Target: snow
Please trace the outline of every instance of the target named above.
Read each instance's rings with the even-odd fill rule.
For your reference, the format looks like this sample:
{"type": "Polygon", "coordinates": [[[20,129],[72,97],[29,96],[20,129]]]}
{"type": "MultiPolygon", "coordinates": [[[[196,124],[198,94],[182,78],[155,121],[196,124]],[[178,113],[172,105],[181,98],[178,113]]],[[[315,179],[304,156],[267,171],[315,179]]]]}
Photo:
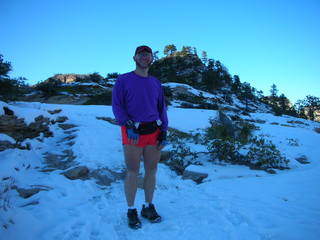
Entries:
{"type": "Polygon", "coordinates": [[[0,141],[9,141],[11,143],[15,143],[15,140],[11,137],[5,134],[1,133],[0,134],[0,141]]]}
{"type": "Polygon", "coordinates": [[[179,87],[183,87],[187,89],[188,89],[189,92],[195,95],[200,96],[201,93],[203,97],[208,98],[216,98],[216,95],[203,91],[196,89],[190,86],[190,85],[179,83],[169,82],[171,83],[165,83],[161,85],[166,86],[172,88],[179,87]]]}
{"type": "MultiPolygon", "coordinates": [[[[113,117],[111,106],[97,106],[63,105],[19,102],[12,104],[0,103],[0,107],[7,106],[30,124],[39,115],[54,119],[60,116],[68,116],[68,123],[78,125],[71,134],[76,136],[74,145],[70,147],[63,140],[68,135],[55,124],[50,126],[50,130],[54,132],[54,138],[25,139],[31,146],[31,150],[10,149],[0,152],[0,180],[0,239],[143,239],[291,239],[295,240],[306,239],[315,240],[320,238],[320,178],[319,149],[320,135],[313,130],[319,123],[294,118],[286,116],[281,117],[260,113],[252,114],[253,119],[265,120],[265,123],[254,123],[261,128],[255,134],[262,134],[271,139],[290,161],[290,170],[277,170],[277,174],[268,174],[264,171],[252,170],[245,166],[204,162],[203,166],[189,166],[187,170],[195,170],[210,174],[201,185],[189,180],[184,180],[165,165],[159,164],[155,197],[154,201],[158,211],[163,218],[160,224],[152,224],[142,219],[142,229],[132,230],[127,227],[126,216],[126,203],[123,191],[123,181],[117,181],[108,186],[97,185],[94,179],[71,181],[60,174],[62,170],[47,172],[38,171],[46,166],[42,154],[48,152],[60,153],[66,149],[72,149],[76,157],[75,164],[87,166],[91,170],[107,167],[120,173],[124,168],[120,131],[119,127],[95,117],[113,117]],[[26,199],[21,198],[15,190],[3,191],[12,184],[24,189],[34,185],[44,186],[47,191],[42,191],[26,199]],[[304,154],[311,163],[306,165],[299,164],[294,158],[304,154]],[[59,114],[51,115],[47,110],[62,109],[59,114]],[[291,120],[298,120],[310,125],[287,123],[291,120]],[[296,139],[298,146],[289,145],[289,138],[296,139]],[[280,124],[292,125],[296,127],[281,126],[280,124]],[[272,122],[279,122],[273,126],[272,122]]],[[[212,110],[174,108],[170,106],[168,112],[170,127],[187,132],[200,132],[209,125],[209,119],[216,117],[217,112],[212,110]]],[[[139,209],[144,201],[144,192],[138,188],[136,205],[139,209]]],[[[194,151],[203,151],[203,146],[189,144],[194,151]]],[[[11,138],[1,133],[0,139],[11,138]]],[[[142,163],[140,173],[144,173],[142,163]]]]}

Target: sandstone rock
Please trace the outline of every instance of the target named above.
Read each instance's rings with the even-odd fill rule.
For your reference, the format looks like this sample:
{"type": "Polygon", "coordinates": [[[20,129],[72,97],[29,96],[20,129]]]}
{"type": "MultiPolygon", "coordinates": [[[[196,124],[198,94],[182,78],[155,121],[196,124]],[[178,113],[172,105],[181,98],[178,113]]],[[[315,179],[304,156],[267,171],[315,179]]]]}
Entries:
{"type": "Polygon", "coordinates": [[[85,166],[79,166],[62,173],[64,176],[71,180],[80,179],[87,179],[89,175],[89,169],[85,166]]]}

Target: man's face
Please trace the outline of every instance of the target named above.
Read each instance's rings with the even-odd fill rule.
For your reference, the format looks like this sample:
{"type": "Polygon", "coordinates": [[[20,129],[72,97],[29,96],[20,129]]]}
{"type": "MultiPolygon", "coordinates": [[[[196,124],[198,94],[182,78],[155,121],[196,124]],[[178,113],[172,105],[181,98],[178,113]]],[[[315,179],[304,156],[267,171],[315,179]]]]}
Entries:
{"type": "Polygon", "coordinates": [[[153,57],[151,53],[149,52],[144,51],[137,53],[134,57],[134,61],[136,62],[137,66],[139,66],[141,68],[148,68],[150,67],[153,60],[153,57]]]}

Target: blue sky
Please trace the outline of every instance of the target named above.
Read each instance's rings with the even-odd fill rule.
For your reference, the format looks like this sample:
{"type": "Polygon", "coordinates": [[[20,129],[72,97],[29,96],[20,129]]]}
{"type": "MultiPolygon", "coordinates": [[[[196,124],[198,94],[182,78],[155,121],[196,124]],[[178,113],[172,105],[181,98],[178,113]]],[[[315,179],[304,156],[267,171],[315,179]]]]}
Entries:
{"type": "Polygon", "coordinates": [[[132,57],[136,46],[146,44],[159,51],[161,58],[165,44],[175,44],[179,50],[184,46],[196,47],[199,54],[204,50],[208,53],[208,57],[221,61],[229,70],[232,75],[238,74],[242,82],[248,82],[268,96],[270,87],[275,82],[280,92],[293,101],[304,98],[308,94],[320,96],[319,78],[320,60],[320,0],[233,0],[217,1],[213,0],[183,1],[109,1],[57,0],[53,1],[37,0],[0,0],[0,53],[4,55],[4,59],[11,62],[13,66],[12,77],[24,76],[32,84],[46,79],[56,73],[89,73],[98,72],[103,76],[112,72],[126,73],[135,67],[132,57]]]}

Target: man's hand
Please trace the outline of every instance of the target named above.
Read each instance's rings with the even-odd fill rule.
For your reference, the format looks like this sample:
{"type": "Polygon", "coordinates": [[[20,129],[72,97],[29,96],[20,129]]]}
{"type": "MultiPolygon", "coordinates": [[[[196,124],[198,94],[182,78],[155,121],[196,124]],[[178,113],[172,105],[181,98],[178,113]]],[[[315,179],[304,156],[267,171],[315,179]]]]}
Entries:
{"type": "Polygon", "coordinates": [[[128,138],[130,144],[138,144],[139,139],[139,135],[136,127],[135,126],[133,121],[129,120],[128,122],[127,120],[125,127],[126,125],[126,130],[128,138]]]}
{"type": "Polygon", "coordinates": [[[167,136],[167,132],[165,131],[161,131],[157,139],[158,141],[158,149],[161,150],[167,145],[167,139],[166,141],[167,136]]]}

